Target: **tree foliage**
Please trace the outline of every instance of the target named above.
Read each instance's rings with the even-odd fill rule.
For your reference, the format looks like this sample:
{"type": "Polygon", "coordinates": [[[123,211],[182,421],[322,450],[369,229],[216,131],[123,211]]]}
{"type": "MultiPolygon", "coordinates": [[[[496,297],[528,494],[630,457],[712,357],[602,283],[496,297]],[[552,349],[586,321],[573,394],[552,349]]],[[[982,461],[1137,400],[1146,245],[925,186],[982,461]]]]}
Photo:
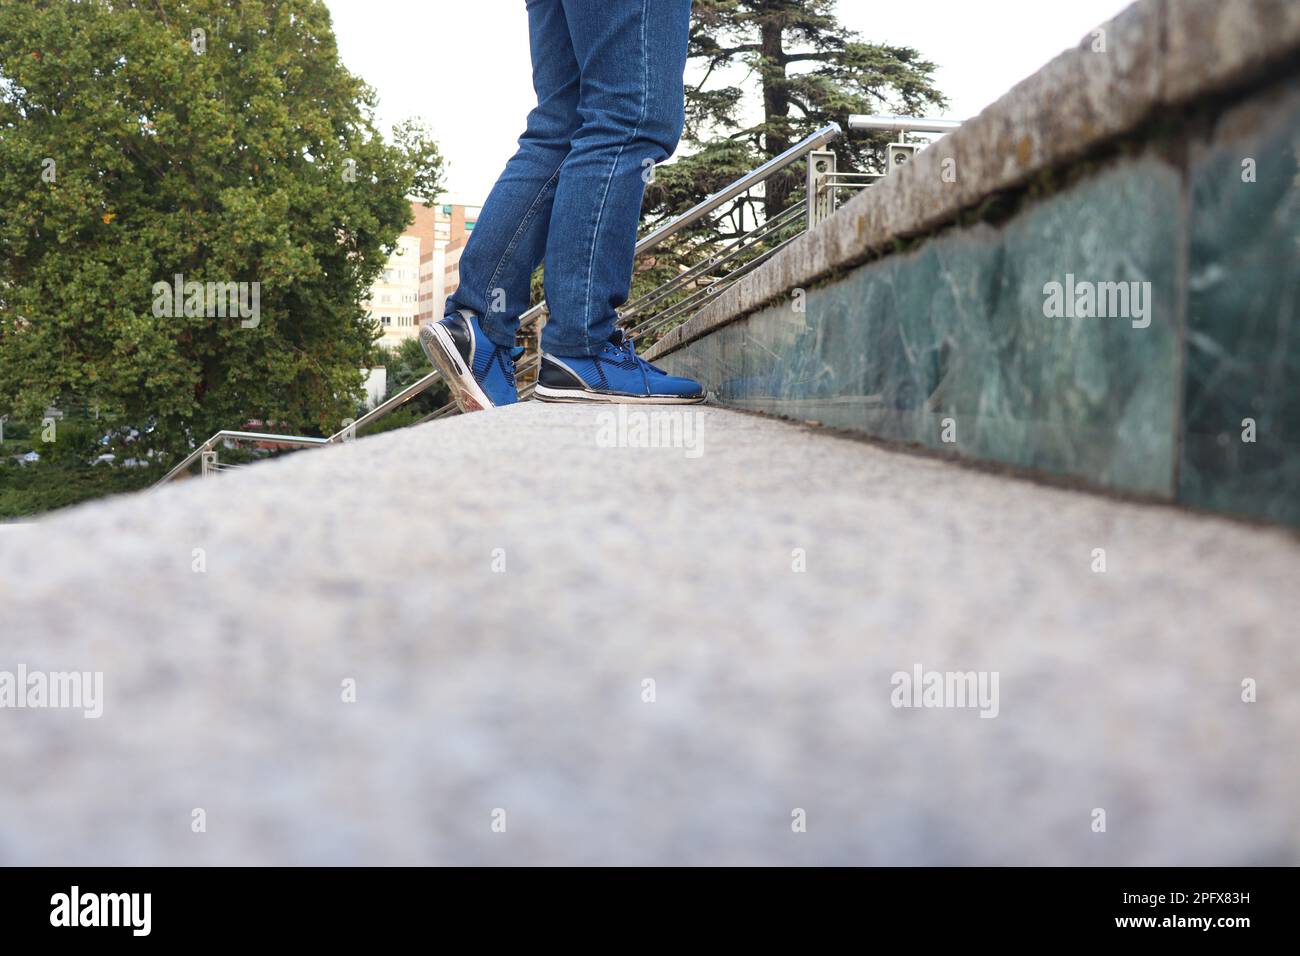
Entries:
{"type": "Polygon", "coordinates": [[[442,159],[425,129],[406,123],[387,144],[374,127],[375,94],[340,64],[328,12],[323,1],[233,0],[0,0],[0,411],[36,419],[47,405],[94,402],[109,419],[150,431],[159,449],[178,450],[222,428],[257,419],[292,431],[330,432],[354,410],[378,332],[360,303],[409,216],[408,193],[431,200],[440,187],[442,159]],[[257,322],[237,316],[159,316],[154,285],[177,277],[201,283],[258,283],[257,322]]]}

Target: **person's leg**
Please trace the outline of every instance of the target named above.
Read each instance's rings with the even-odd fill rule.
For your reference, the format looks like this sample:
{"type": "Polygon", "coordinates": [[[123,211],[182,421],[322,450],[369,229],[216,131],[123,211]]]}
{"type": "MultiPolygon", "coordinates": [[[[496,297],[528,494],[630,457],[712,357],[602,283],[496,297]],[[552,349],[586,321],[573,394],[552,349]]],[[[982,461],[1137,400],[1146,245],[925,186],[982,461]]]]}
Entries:
{"type": "Polygon", "coordinates": [[[600,352],[613,334],[617,308],[628,299],[634,250],[648,170],[673,154],[683,126],[683,82],[690,18],[690,0],[563,0],[570,37],[582,78],[577,110],[581,122],[560,172],[547,241],[545,279],[549,316],[542,338],[543,350],[559,356],[591,356],[600,352]]]}
{"type": "Polygon", "coordinates": [[[520,314],[529,307],[531,275],[543,257],[559,172],[578,126],[579,66],[570,42],[570,29],[563,0],[527,0],[534,85],[538,103],[529,116],[519,147],[490,193],[461,258],[459,287],[446,303],[447,316],[466,309],[478,316],[485,334],[495,345],[513,347],[520,314]]]}
{"type": "Polygon", "coordinates": [[[586,402],[690,403],[704,400],[703,388],[692,380],[670,376],[636,356],[631,342],[615,329],[618,307],[628,299],[635,244],[648,171],[674,151],[683,127],[683,79],[689,28],[691,0],[563,0],[582,77],[578,109],[582,121],[560,174],[547,243],[545,281],[550,317],[542,333],[543,354],[534,396],[545,401],[586,402]]]}
{"type": "Polygon", "coordinates": [[[433,365],[440,371],[461,411],[473,411],[514,403],[518,399],[513,352],[519,318],[530,302],[530,277],[543,256],[560,167],[569,152],[571,139],[577,129],[580,76],[562,0],[527,0],[534,85],[539,103],[531,112],[518,149],[491,191],[459,262],[460,283],[456,292],[448,298],[442,322],[426,322],[420,329],[420,342],[433,365]]]}

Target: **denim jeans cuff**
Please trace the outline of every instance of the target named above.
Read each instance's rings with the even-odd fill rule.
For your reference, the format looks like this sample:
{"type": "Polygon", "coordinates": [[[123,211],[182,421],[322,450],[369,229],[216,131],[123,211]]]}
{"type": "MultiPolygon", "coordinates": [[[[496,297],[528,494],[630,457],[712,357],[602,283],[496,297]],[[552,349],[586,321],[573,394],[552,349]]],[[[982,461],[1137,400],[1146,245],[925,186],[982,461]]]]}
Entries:
{"type": "Polygon", "coordinates": [[[479,324],[487,338],[496,345],[506,348],[513,348],[516,344],[518,321],[505,321],[494,315],[479,318],[479,324]]]}

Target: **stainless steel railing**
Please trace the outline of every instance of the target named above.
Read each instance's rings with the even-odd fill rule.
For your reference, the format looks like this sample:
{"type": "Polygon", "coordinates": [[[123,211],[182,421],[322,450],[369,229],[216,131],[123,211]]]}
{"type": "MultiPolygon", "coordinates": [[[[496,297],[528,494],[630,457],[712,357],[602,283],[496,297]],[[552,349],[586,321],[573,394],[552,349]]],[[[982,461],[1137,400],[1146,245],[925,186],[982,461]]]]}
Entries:
{"type": "Polygon", "coordinates": [[[962,121],[932,118],[903,116],[851,114],[846,123],[851,130],[885,131],[903,133],[915,132],[944,133],[954,131],[962,125],[962,121]]]}
{"type": "MultiPolygon", "coordinates": [[[[860,190],[884,178],[885,172],[838,171],[835,151],[824,148],[843,134],[839,124],[830,123],[683,214],[646,235],[636,246],[640,257],[749,192],[765,186],[773,176],[806,159],[805,197],[739,235],[714,244],[705,241],[687,251],[705,253],[694,265],[685,266],[661,284],[629,301],[619,312],[619,325],[634,336],[654,336],[688,317],[748,273],[756,269],[796,239],[834,213],[844,192],[860,190]]],[[[943,133],[961,126],[955,121],[903,116],[886,117],[853,115],[848,120],[851,129],[899,132],[902,141],[890,144],[887,157],[890,170],[903,163],[921,145],[905,142],[908,132],[943,133]]]]}
{"type": "MultiPolygon", "coordinates": [[[[738,236],[730,236],[713,244],[706,241],[687,246],[686,253],[706,253],[694,266],[685,267],[653,289],[628,301],[620,310],[619,325],[636,337],[653,336],[695,311],[792,242],[807,225],[809,204],[805,197],[738,236]]],[[[838,123],[829,123],[708,198],[690,210],[647,234],[637,245],[637,254],[642,257],[716,212],[729,210],[729,205],[749,193],[765,188],[773,176],[804,160],[843,134],[838,123]]]]}
{"type": "Polygon", "coordinates": [[[439,374],[436,370],[431,372],[416,382],[377,405],[354,422],[345,424],[343,428],[328,439],[329,443],[348,441],[355,437],[357,430],[377,420],[425,391],[438,381],[439,374]]]}
{"type": "Polygon", "coordinates": [[[892,132],[898,134],[898,140],[887,145],[885,156],[885,170],[874,172],[841,171],[837,169],[836,156],[832,151],[815,151],[809,156],[807,194],[811,199],[807,222],[810,229],[835,212],[843,192],[862,189],[875,183],[910,160],[924,144],[908,140],[912,133],[941,134],[957,129],[962,125],[960,121],[924,117],[871,115],[854,114],[848,117],[847,126],[853,131],[892,132]]]}
{"type": "Polygon", "coordinates": [[[224,430],[216,433],[196,448],[157,482],[152,487],[157,487],[170,481],[187,471],[197,461],[202,461],[202,472],[205,476],[213,472],[220,463],[216,457],[216,446],[227,441],[251,441],[301,447],[312,447],[329,443],[329,439],[314,437],[286,435],[228,430],[224,430]]]}
{"type": "MultiPolygon", "coordinates": [[[[382,417],[428,389],[438,380],[439,373],[434,371],[384,401],[355,421],[346,423],[340,430],[327,438],[229,430],[219,431],[196,448],[157,482],[154,487],[170,482],[186,471],[198,460],[202,463],[202,473],[205,477],[228,467],[221,464],[218,458],[217,445],[242,441],[298,447],[314,447],[351,441],[358,430],[382,417]]],[[[449,402],[421,421],[426,421],[450,411],[454,406],[449,402]]]]}
{"type": "Polygon", "coordinates": [[[781,154],[769,160],[733,183],[702,201],[696,206],[648,234],[637,243],[636,254],[641,255],[654,249],[666,239],[701,220],[709,213],[715,210],[798,161],[810,152],[838,138],[843,133],[839,124],[832,122],[813,133],[781,154]]]}

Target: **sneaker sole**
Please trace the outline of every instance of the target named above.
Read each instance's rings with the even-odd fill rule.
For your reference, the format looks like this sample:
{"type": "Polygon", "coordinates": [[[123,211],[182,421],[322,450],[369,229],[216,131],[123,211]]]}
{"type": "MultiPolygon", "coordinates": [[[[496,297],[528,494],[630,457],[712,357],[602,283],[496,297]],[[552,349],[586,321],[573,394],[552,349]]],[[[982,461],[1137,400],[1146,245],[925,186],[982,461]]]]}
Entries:
{"type": "Polygon", "coordinates": [[[485,410],[495,407],[475,380],[472,373],[465,365],[449,335],[437,323],[429,322],[421,327],[419,339],[425,354],[447,383],[453,398],[462,413],[485,410]]]}
{"type": "Polygon", "coordinates": [[[532,394],[539,401],[560,403],[669,405],[698,404],[705,402],[706,395],[691,397],[667,395],[649,395],[645,396],[597,392],[579,389],[558,389],[538,384],[532,394]]]}

